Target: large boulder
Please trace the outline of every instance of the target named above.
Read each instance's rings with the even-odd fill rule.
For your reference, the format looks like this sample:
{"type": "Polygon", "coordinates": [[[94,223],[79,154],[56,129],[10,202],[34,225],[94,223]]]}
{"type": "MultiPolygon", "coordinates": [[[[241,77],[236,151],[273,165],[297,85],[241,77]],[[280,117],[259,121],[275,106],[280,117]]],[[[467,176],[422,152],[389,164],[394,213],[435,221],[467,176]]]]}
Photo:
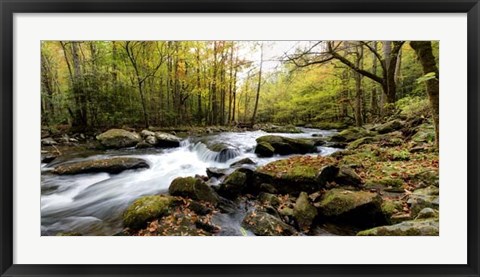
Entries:
{"type": "Polygon", "coordinates": [[[181,138],[178,137],[168,133],[160,132],[155,132],[155,137],[157,141],[157,142],[155,146],[159,147],[163,147],[167,148],[172,147],[178,147],[180,146],[181,138]]]}
{"type": "Polygon", "coordinates": [[[310,193],[320,190],[320,185],[317,179],[318,172],[327,165],[335,163],[335,159],[330,157],[312,156],[296,156],[272,162],[259,168],[255,172],[255,178],[254,187],[260,191],[265,191],[266,186],[274,189],[272,190],[266,191],[284,194],[298,194],[303,191],[309,193],[310,193]],[[268,183],[270,186],[263,185],[268,183]]]}
{"type": "Polygon", "coordinates": [[[370,229],[362,231],[356,234],[359,236],[439,236],[439,223],[438,219],[424,219],[426,220],[421,220],[405,221],[398,224],[387,226],[383,226],[370,229]]]}
{"type": "Polygon", "coordinates": [[[271,156],[274,154],[286,155],[295,154],[304,154],[314,152],[316,149],[314,141],[307,139],[298,139],[288,138],[280,136],[269,135],[267,136],[263,136],[256,139],[257,143],[255,153],[260,156],[271,156]],[[259,146],[260,144],[260,149],[257,149],[259,146]],[[273,147],[273,154],[271,151],[273,147]]]}
{"type": "Polygon", "coordinates": [[[169,212],[170,208],[173,203],[173,198],[168,196],[162,195],[151,195],[142,197],[134,201],[126,210],[123,215],[123,226],[133,229],[138,229],[142,228],[146,226],[147,222],[158,218],[165,215],[169,212]]]}
{"type": "Polygon", "coordinates": [[[386,223],[385,217],[383,214],[381,206],[382,204],[382,199],[378,194],[365,191],[353,191],[338,188],[327,191],[325,194],[316,205],[319,209],[320,214],[332,221],[353,226],[365,227],[370,226],[371,227],[381,225],[386,223]]]}
{"type": "Polygon", "coordinates": [[[317,209],[310,203],[309,198],[307,193],[301,192],[299,196],[296,201],[293,212],[293,215],[299,226],[302,231],[308,231],[317,215],[317,209]]]}
{"type": "Polygon", "coordinates": [[[236,170],[236,171],[229,175],[220,185],[217,191],[219,195],[230,199],[234,199],[240,194],[245,191],[246,191],[247,187],[248,175],[240,170],[236,170]]]}
{"type": "Polygon", "coordinates": [[[73,162],[59,165],[55,167],[52,173],[62,175],[70,175],[75,174],[90,173],[105,172],[114,174],[122,172],[122,171],[132,169],[149,168],[148,163],[144,160],[139,158],[123,157],[117,157],[115,158],[101,159],[93,160],[89,160],[77,162],[73,162]]]}
{"type": "Polygon", "coordinates": [[[291,226],[285,223],[278,218],[272,215],[265,212],[258,212],[254,211],[247,214],[242,223],[242,226],[247,229],[252,231],[255,235],[262,236],[287,236],[296,234],[296,230],[291,226]]]}
{"type": "Polygon", "coordinates": [[[435,138],[435,131],[433,125],[425,123],[419,126],[415,129],[415,133],[411,138],[412,141],[418,144],[425,143],[430,143],[434,142],[435,138]]]}
{"type": "Polygon", "coordinates": [[[120,148],[130,147],[134,146],[142,140],[139,134],[125,130],[121,129],[111,129],[97,136],[96,138],[104,147],[117,149],[120,148]]]}
{"type": "Polygon", "coordinates": [[[214,204],[218,204],[218,196],[211,187],[207,185],[204,181],[198,178],[190,177],[178,177],[172,181],[168,190],[169,194],[173,196],[179,196],[189,198],[193,200],[202,200],[214,204]]]}

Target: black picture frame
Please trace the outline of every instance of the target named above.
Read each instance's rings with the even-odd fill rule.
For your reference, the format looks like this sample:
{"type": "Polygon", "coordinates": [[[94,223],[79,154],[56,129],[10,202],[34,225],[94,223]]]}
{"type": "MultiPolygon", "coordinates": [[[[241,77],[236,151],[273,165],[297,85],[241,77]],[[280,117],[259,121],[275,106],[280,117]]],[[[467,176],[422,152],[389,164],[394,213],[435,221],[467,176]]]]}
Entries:
{"type": "Polygon", "coordinates": [[[479,21],[480,5],[478,0],[371,0],[364,1],[350,0],[229,0],[123,0],[119,1],[65,0],[0,0],[2,29],[0,45],[1,56],[0,131],[0,175],[1,179],[0,192],[1,217],[0,222],[0,276],[172,276],[361,276],[391,276],[479,276],[479,202],[480,196],[478,187],[480,174],[478,138],[480,129],[479,94],[479,21]],[[13,264],[13,159],[13,146],[15,142],[13,135],[13,17],[14,13],[129,13],[127,12],[144,13],[169,13],[173,12],[188,13],[261,13],[417,13],[467,13],[468,19],[468,199],[468,263],[464,265],[280,265],[95,265],[27,265],[13,264]]]}

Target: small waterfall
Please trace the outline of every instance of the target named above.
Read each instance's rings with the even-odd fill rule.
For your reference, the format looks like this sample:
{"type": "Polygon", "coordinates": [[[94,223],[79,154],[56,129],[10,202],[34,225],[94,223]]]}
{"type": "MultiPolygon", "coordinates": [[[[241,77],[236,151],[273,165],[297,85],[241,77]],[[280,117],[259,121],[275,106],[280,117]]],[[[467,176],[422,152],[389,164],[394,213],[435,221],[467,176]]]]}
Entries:
{"type": "Polygon", "coordinates": [[[197,153],[198,157],[203,161],[207,162],[212,161],[216,162],[223,163],[240,155],[241,155],[241,151],[233,146],[227,146],[221,148],[219,152],[210,150],[207,145],[202,142],[198,142],[190,146],[191,151],[197,153]]]}

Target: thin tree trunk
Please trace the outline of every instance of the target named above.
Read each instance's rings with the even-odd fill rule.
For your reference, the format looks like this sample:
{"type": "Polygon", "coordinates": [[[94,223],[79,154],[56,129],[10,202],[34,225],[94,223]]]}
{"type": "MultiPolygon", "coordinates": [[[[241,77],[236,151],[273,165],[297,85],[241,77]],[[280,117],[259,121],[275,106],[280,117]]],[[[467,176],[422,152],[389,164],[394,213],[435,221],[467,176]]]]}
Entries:
{"type": "Polygon", "coordinates": [[[257,89],[255,103],[254,110],[251,121],[252,128],[255,123],[255,121],[257,113],[259,99],[261,87],[262,76],[263,58],[263,42],[261,45],[260,59],[260,63],[258,77],[257,89]]]}

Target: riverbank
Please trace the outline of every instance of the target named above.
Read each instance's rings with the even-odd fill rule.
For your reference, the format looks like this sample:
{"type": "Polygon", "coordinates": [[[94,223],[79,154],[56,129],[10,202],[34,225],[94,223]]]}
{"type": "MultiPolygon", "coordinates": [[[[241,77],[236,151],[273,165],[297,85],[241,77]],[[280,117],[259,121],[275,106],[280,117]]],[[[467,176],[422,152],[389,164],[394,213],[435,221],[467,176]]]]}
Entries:
{"type": "MultiPolygon", "coordinates": [[[[93,171],[76,175],[58,175],[61,164],[51,160],[42,173],[42,190],[49,186],[54,188],[42,194],[42,234],[49,235],[59,234],[88,235],[95,234],[116,235],[333,235],[438,235],[438,156],[433,143],[433,126],[426,120],[396,119],[386,123],[366,128],[350,128],[340,132],[303,128],[298,128],[296,132],[269,134],[263,131],[215,132],[179,138],[179,145],[171,148],[157,147],[103,150],[87,157],[73,158],[69,162],[84,162],[81,167],[85,171],[85,160],[97,161],[93,171]],[[141,160],[122,162],[121,172],[108,173],[109,163],[98,164],[99,160],[111,161],[116,157],[127,157],[141,160]],[[67,207],[58,204],[58,198],[63,196],[72,202],[67,207]],[[70,184],[56,187],[61,181],[70,184]]],[[[153,134],[140,131],[138,143],[147,140],[148,136],[159,137],[153,129],[153,134]]]]}

